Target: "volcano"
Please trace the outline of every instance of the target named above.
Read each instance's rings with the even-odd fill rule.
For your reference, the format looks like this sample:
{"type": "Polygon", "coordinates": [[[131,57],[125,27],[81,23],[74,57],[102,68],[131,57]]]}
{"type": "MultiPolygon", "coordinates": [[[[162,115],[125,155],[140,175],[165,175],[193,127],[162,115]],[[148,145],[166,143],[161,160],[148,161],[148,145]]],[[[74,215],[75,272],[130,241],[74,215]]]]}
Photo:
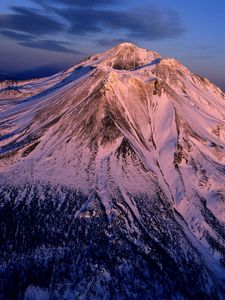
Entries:
{"type": "Polygon", "coordinates": [[[155,52],[140,48],[130,43],[123,43],[107,51],[90,57],[73,67],[50,77],[23,81],[0,81],[0,289],[0,298],[6,300],[19,299],[221,299],[225,297],[225,94],[208,80],[193,73],[173,58],[164,58],[155,52]]]}

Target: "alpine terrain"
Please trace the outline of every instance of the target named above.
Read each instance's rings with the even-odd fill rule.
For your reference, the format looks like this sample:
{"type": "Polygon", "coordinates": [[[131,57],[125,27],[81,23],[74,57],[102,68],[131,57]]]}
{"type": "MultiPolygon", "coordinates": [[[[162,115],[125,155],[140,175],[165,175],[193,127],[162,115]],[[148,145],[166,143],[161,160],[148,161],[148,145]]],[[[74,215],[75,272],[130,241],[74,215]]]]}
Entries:
{"type": "Polygon", "coordinates": [[[155,52],[139,48],[131,43],[123,43],[108,51],[92,56],[74,67],[50,77],[24,81],[0,81],[0,299],[50,300],[67,299],[209,299],[225,299],[225,94],[206,79],[194,74],[176,60],[162,57],[155,52]]]}

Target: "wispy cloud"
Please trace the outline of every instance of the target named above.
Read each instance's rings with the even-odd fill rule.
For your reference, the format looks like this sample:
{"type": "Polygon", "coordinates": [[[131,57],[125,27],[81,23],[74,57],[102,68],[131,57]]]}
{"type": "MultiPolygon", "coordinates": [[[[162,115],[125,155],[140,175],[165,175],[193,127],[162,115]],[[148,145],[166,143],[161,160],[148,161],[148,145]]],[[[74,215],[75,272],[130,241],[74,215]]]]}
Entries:
{"type": "Polygon", "coordinates": [[[15,40],[21,45],[27,47],[69,53],[77,53],[77,51],[72,49],[74,45],[51,39],[52,35],[56,36],[64,34],[80,37],[95,35],[99,37],[96,40],[96,45],[106,46],[110,46],[125,40],[160,40],[170,38],[176,38],[185,32],[177,12],[170,9],[160,9],[151,5],[122,9],[117,6],[111,7],[117,2],[113,0],[78,0],[74,1],[66,0],[51,0],[47,2],[43,0],[31,0],[40,6],[35,12],[34,9],[16,6],[11,6],[11,13],[4,14],[0,14],[0,28],[2,28],[1,34],[7,38],[15,40]]]}
{"type": "MultiPolygon", "coordinates": [[[[120,1],[118,0],[77,0],[73,1],[69,0],[48,0],[48,3],[51,4],[60,4],[64,6],[67,6],[72,7],[70,6],[79,7],[86,7],[89,9],[92,7],[105,6],[110,5],[114,5],[120,1]]],[[[45,0],[31,0],[34,2],[40,4],[40,5],[45,6],[47,1],[45,0]]]]}
{"type": "Polygon", "coordinates": [[[143,7],[134,7],[136,8],[121,11],[117,10],[88,9],[78,8],[56,8],[55,12],[70,23],[69,32],[75,35],[81,35],[91,33],[104,33],[111,32],[113,36],[117,34],[122,35],[126,38],[149,39],[153,39],[155,40],[176,37],[180,35],[185,31],[176,12],[171,10],[161,10],[150,5],[143,7]]]}
{"type": "Polygon", "coordinates": [[[17,31],[7,30],[2,30],[1,32],[0,30],[0,34],[7,38],[13,39],[19,41],[24,41],[22,40],[28,41],[33,39],[34,37],[34,36],[29,34],[16,32],[17,31]]]}
{"type": "Polygon", "coordinates": [[[81,55],[85,54],[80,51],[75,50],[67,48],[65,45],[70,45],[70,43],[60,42],[61,41],[45,40],[31,40],[27,41],[19,42],[20,45],[31,48],[42,49],[47,50],[60,52],[76,54],[81,55]]]}
{"type": "Polygon", "coordinates": [[[70,48],[74,45],[72,43],[54,40],[46,39],[39,39],[34,35],[16,32],[17,31],[7,30],[2,30],[4,31],[0,31],[0,34],[5,37],[17,41],[19,45],[30,48],[46,50],[51,51],[61,52],[79,55],[84,55],[84,53],[70,48]]]}
{"type": "Polygon", "coordinates": [[[56,33],[63,30],[65,26],[59,22],[51,17],[36,12],[32,9],[13,6],[11,7],[12,13],[10,14],[0,14],[0,28],[10,29],[32,34],[49,34],[56,33]]]}

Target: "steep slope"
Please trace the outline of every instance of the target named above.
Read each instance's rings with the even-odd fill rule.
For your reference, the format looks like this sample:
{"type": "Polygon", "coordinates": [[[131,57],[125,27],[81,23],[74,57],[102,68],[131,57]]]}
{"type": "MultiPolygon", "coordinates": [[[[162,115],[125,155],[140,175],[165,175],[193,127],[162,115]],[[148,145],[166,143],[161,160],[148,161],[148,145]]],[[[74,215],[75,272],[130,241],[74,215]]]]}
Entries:
{"type": "Polygon", "coordinates": [[[4,299],[41,299],[137,299],[223,299],[225,278],[225,164],[225,94],[207,80],[192,73],[174,59],[165,59],[154,52],[139,48],[132,44],[124,43],[106,52],[93,56],[68,70],[47,78],[22,82],[2,82],[0,88],[0,168],[1,172],[0,181],[1,191],[0,219],[2,231],[0,235],[1,271],[0,293],[4,299]]]}

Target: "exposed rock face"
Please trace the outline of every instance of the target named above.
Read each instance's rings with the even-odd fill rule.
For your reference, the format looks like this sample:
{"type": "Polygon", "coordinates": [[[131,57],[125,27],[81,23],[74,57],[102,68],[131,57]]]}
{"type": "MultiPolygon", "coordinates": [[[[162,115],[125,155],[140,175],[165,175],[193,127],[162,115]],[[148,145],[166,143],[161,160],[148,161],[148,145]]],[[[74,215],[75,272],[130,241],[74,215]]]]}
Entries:
{"type": "Polygon", "coordinates": [[[93,57],[66,71],[47,78],[21,82],[0,82],[0,279],[0,299],[223,299],[225,295],[225,138],[225,94],[207,80],[192,73],[174,59],[164,59],[154,52],[139,48],[132,44],[124,43],[108,51],[93,57]]]}

